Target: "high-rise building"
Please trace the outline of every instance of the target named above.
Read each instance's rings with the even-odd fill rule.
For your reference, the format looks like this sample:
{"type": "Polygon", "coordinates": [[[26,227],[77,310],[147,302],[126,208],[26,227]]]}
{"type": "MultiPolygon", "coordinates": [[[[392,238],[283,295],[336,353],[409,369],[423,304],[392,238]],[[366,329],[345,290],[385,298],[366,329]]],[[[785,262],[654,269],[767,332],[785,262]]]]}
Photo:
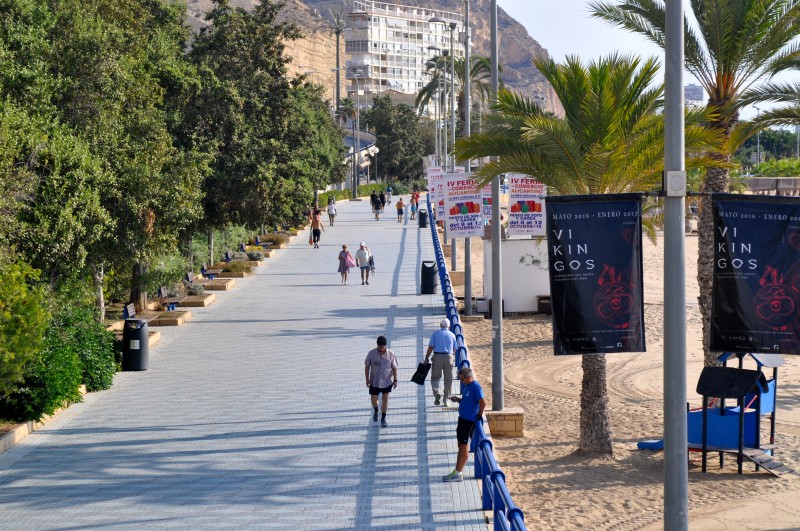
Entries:
{"type": "MultiPolygon", "coordinates": [[[[345,32],[346,53],[350,56],[346,66],[347,96],[355,100],[357,95],[375,96],[390,89],[393,93],[416,94],[431,80],[426,71],[426,62],[450,49],[452,35],[455,58],[464,57],[463,34],[464,18],[461,14],[432,9],[379,2],[355,0],[353,11],[348,14],[348,28],[345,32]],[[443,19],[447,23],[429,22],[433,18],[443,19]],[[451,31],[450,22],[456,23],[456,27],[451,31]]],[[[360,108],[366,106],[368,102],[357,102],[360,108]]]]}
{"type": "Polygon", "coordinates": [[[695,85],[690,83],[684,87],[684,97],[687,103],[691,102],[695,104],[703,104],[706,99],[704,90],[702,86],[695,85]]]}

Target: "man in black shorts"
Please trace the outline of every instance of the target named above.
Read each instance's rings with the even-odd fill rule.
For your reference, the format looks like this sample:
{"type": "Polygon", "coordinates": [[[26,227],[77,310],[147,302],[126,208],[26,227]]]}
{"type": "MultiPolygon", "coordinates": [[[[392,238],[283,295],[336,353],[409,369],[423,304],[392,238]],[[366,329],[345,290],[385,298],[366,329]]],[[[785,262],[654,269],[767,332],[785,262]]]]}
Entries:
{"type": "Polygon", "coordinates": [[[398,385],[398,373],[395,353],[387,348],[387,339],[380,335],[377,339],[377,347],[369,352],[365,360],[365,377],[373,408],[373,421],[378,422],[378,395],[382,393],[381,416],[381,427],[388,427],[386,418],[388,407],[389,393],[398,385]]]}
{"type": "Polygon", "coordinates": [[[464,480],[462,472],[466,464],[468,456],[468,444],[473,432],[476,422],[482,422],[482,417],[486,404],[483,391],[480,385],[474,378],[472,369],[465,367],[458,371],[458,376],[462,386],[462,397],[452,396],[452,400],[459,403],[459,415],[457,429],[458,455],[455,469],[449,474],[443,477],[443,482],[460,482],[464,480]]]}

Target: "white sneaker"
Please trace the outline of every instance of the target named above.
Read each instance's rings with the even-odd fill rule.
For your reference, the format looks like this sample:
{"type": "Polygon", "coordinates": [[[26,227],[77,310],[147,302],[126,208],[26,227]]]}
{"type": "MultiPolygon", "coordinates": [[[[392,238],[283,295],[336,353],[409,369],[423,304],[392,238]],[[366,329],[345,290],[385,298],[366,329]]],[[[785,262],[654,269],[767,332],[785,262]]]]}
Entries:
{"type": "Polygon", "coordinates": [[[463,482],[463,475],[462,473],[455,470],[454,471],[447,475],[442,478],[444,482],[463,482]]]}

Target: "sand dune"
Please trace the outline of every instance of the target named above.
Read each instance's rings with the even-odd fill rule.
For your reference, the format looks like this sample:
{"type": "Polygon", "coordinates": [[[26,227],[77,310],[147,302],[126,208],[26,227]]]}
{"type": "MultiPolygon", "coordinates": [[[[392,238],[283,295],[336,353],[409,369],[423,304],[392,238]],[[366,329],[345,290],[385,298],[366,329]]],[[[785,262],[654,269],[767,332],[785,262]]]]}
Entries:
{"type": "MultiPolygon", "coordinates": [[[[505,407],[519,406],[525,409],[525,438],[495,438],[496,448],[515,502],[524,510],[529,529],[663,529],[663,453],[636,450],[638,439],[663,437],[663,247],[644,240],[646,353],[608,355],[608,384],[614,445],[613,460],[590,460],[573,456],[578,441],[580,381],[582,376],[580,356],[554,357],[550,317],[543,314],[504,319],[505,407]]],[[[720,471],[716,457],[710,460],[709,474],[700,473],[700,455],[691,453],[689,465],[690,527],[694,530],[739,529],[800,529],[800,509],[795,501],[800,493],[800,483],[795,476],[776,478],[745,465],[745,476],[736,475],[735,459],[729,459],[720,471]]],[[[787,365],[779,371],[777,446],[775,458],[800,471],[800,358],[787,356],[787,365]]],[[[687,397],[696,406],[701,402],[694,389],[702,367],[701,320],[696,300],[698,291],[696,280],[697,237],[686,237],[687,397]]],[[[478,378],[491,399],[491,320],[465,323],[464,330],[478,378]]],[[[482,292],[482,246],[473,244],[473,294],[482,292]]],[[[456,293],[463,296],[463,287],[457,287],[456,293]]]]}

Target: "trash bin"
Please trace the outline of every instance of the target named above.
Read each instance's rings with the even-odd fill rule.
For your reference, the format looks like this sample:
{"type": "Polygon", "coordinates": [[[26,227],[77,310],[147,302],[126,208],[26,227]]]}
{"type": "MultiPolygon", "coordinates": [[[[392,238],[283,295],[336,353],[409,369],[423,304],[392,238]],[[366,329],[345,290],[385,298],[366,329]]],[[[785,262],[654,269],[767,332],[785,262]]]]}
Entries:
{"type": "Polygon", "coordinates": [[[147,370],[149,357],[149,338],[147,321],[136,319],[126,319],[123,330],[122,367],[122,371],[136,371],[147,370]]]}
{"type": "Polygon", "coordinates": [[[433,261],[423,261],[421,267],[421,294],[435,294],[437,283],[438,285],[436,263],[433,261]]]}
{"type": "Polygon", "coordinates": [[[419,228],[427,228],[428,224],[428,214],[427,210],[423,209],[419,209],[418,216],[419,222],[418,224],[419,228]]]}
{"type": "Polygon", "coordinates": [[[552,314],[551,299],[552,298],[548,295],[544,296],[537,296],[537,313],[541,313],[552,314]]]}

